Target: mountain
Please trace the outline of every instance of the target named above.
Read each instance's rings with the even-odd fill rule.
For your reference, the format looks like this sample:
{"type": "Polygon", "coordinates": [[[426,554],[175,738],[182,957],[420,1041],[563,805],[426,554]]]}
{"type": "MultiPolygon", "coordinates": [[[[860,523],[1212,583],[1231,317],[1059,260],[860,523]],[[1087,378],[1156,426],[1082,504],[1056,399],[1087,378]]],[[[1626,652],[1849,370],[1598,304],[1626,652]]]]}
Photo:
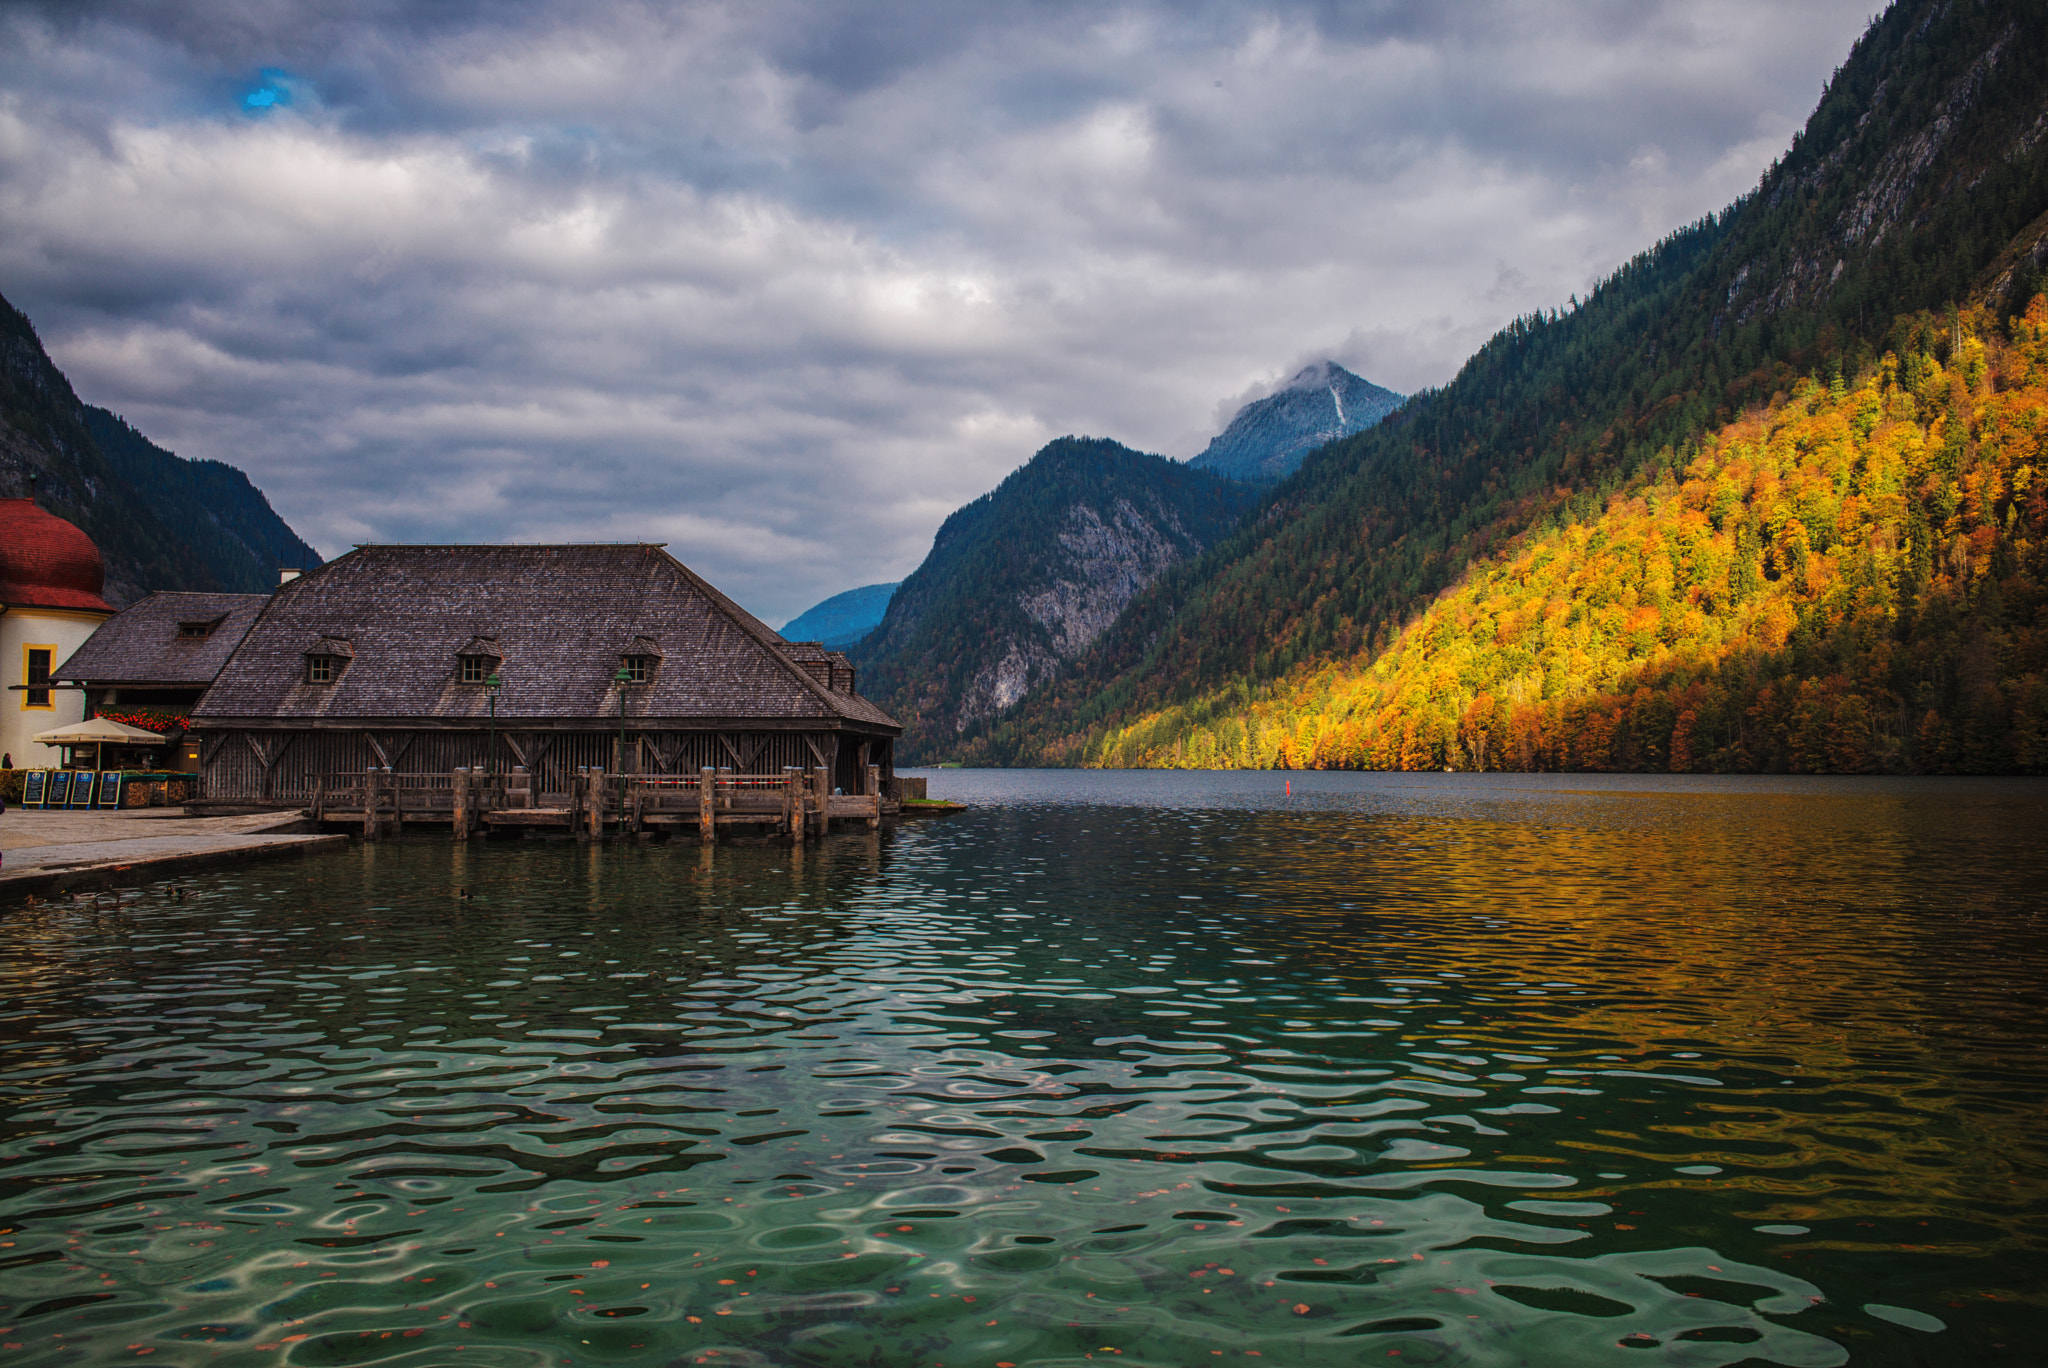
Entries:
{"type": "Polygon", "coordinates": [[[227,592],[266,592],[277,584],[279,567],[308,568],[322,564],[322,557],[284,522],[243,472],[220,461],[181,458],[154,444],[116,415],[96,406],[84,405],[85,424],[118,476],[162,514],[168,513],[197,569],[227,592]]]}
{"type": "Polygon", "coordinates": [[[1198,559],[1160,576],[1069,669],[960,741],[960,758],[1001,763],[1186,763],[1207,744],[1216,763],[1336,763],[1438,768],[1479,763],[1458,730],[1485,695],[1496,727],[1530,706],[1562,726],[1626,686],[1628,744],[1485,749],[1493,765],[1670,767],[1675,759],[1718,768],[2029,769],[2044,763],[2026,739],[2047,663],[2039,608],[2048,539],[2031,533],[2039,456],[1986,423],[2028,355],[2022,318],[2048,256],[2048,4],[1905,0],[1872,21],[1791,147],[1747,196],[1656,244],[1567,308],[1513,320],[1444,387],[1416,396],[1382,424],[1322,449],[1272,491],[1257,515],[1198,559]],[[1819,730],[1860,715],[1870,730],[1838,745],[1755,743],[1759,729],[1819,730]],[[1745,616],[1760,590],[1793,576],[1769,621],[1745,616]],[[1632,563],[1579,564],[1619,539],[1639,543],[1632,563]],[[1221,743],[1284,719],[1294,729],[1285,748],[1261,730],[1249,748],[1221,743]],[[1682,713],[1723,731],[1679,746],[1682,713]],[[1895,438],[1922,449],[1894,462],[1871,444],[1895,438]],[[1670,519],[1650,537],[1632,518],[1670,519]]]}
{"type": "Polygon", "coordinates": [[[1170,709],[1104,734],[1090,759],[1107,766],[1531,769],[1818,772],[2048,772],[2048,632],[2044,632],[2048,491],[2036,477],[2037,434],[2048,430],[2048,296],[2001,328],[1981,309],[1905,320],[1891,356],[1850,383],[1802,381],[1789,396],[1705,436],[1691,460],[1630,483],[1593,519],[1539,529],[1508,556],[1477,564],[1366,669],[1331,662],[1220,713],[1170,709]]]}
{"type": "Polygon", "coordinates": [[[879,624],[899,582],[891,582],[860,587],[832,596],[793,618],[782,627],[780,634],[791,641],[815,641],[832,649],[843,649],[857,643],[879,624]]]}
{"type": "Polygon", "coordinates": [[[1189,464],[1240,480],[1271,484],[1294,472],[1311,451],[1329,442],[1369,428],[1400,406],[1404,397],[1365,380],[1332,362],[1324,361],[1304,368],[1274,394],[1243,406],[1225,429],[1189,464]]]}
{"type": "Polygon", "coordinates": [[[866,692],[906,724],[899,759],[926,760],[944,757],[965,727],[1000,715],[1031,687],[1056,676],[1118,617],[1130,600],[1168,568],[1198,554],[1235,526],[1256,495],[1250,486],[1106,440],[1066,437],[1051,442],[993,491],[947,517],[926,560],[898,587],[880,624],[852,651],[866,692]]]}
{"type": "Polygon", "coordinates": [[[0,491],[13,498],[33,494],[44,508],[76,524],[93,538],[106,563],[106,599],[121,607],[155,590],[265,591],[275,585],[280,562],[302,567],[319,564],[318,554],[286,526],[242,472],[216,461],[185,461],[155,446],[111,413],[83,404],[45,352],[28,318],[0,298],[0,491]]]}

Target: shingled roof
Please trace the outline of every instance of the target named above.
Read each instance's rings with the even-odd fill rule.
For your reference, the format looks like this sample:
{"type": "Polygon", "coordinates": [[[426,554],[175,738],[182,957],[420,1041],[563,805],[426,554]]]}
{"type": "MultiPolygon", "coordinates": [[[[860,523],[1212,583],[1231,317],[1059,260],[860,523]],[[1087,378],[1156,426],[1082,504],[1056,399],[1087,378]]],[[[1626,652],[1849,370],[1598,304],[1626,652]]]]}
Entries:
{"type": "Polygon", "coordinates": [[[99,685],[148,684],[203,687],[215,678],[271,596],[266,594],[161,592],[148,596],[102,623],[88,640],[53,672],[53,679],[99,685]],[[185,628],[207,627],[204,633],[183,634],[185,628]]]}
{"type": "Polygon", "coordinates": [[[621,698],[613,678],[627,655],[657,658],[650,682],[625,687],[626,717],[682,725],[756,722],[898,732],[897,721],[857,694],[827,687],[786,654],[783,639],[655,544],[514,546],[365,546],[281,586],[194,712],[195,721],[477,719],[489,710],[485,687],[461,682],[460,658],[480,638],[492,638],[499,653],[498,722],[617,719],[621,698]],[[335,657],[333,683],[309,683],[308,656],[335,657]]]}

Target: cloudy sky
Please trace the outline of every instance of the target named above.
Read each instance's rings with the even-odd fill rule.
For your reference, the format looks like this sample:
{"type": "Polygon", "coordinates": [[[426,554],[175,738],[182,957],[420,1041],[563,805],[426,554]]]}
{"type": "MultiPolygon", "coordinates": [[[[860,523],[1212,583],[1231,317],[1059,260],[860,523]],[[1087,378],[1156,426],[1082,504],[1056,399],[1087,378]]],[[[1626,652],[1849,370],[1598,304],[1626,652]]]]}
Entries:
{"type": "Polygon", "coordinates": [[[1877,0],[1361,0],[1357,3],[737,0],[727,3],[549,0],[0,1],[0,292],[28,314],[84,399],[117,410],[163,446],[245,468],[291,524],[329,556],[361,540],[658,540],[773,623],[840,589],[908,573],[941,520],[1062,433],[1104,436],[1179,458],[1195,454],[1241,402],[1323,355],[1402,392],[1447,381],[1476,344],[1518,312],[1560,304],[1662,234],[1749,189],[1802,121],[1877,0]]]}

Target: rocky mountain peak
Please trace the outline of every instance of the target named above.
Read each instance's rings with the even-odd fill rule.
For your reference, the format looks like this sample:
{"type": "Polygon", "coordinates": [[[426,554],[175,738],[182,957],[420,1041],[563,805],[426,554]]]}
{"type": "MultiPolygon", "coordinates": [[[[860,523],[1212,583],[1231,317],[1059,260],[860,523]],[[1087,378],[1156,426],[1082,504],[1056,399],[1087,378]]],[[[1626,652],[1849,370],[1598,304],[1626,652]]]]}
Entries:
{"type": "Polygon", "coordinates": [[[1403,402],[1403,396],[1361,378],[1332,361],[1321,360],[1303,368],[1271,395],[1242,406],[1227,427],[1190,464],[1231,478],[1258,483],[1274,483],[1294,472],[1309,453],[1330,442],[1370,427],[1403,402]]]}

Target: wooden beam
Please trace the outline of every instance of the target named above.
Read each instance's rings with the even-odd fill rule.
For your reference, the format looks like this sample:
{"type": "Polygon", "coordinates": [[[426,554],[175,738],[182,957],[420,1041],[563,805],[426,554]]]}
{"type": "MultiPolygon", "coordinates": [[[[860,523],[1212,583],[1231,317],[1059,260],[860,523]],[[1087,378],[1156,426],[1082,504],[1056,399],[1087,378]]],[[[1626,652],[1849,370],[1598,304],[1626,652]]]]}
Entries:
{"type": "Polygon", "coordinates": [[[829,831],[829,821],[831,786],[830,778],[831,772],[828,767],[820,764],[811,771],[812,802],[814,806],[812,817],[814,833],[822,836],[829,831]]]}
{"type": "Polygon", "coordinates": [[[210,765],[223,746],[234,737],[245,733],[235,732],[223,732],[208,736],[202,748],[202,769],[210,765]]]}
{"type": "Polygon", "coordinates": [[[418,732],[393,733],[391,739],[396,745],[387,764],[395,770],[402,762],[404,757],[418,737],[418,732]]]}

